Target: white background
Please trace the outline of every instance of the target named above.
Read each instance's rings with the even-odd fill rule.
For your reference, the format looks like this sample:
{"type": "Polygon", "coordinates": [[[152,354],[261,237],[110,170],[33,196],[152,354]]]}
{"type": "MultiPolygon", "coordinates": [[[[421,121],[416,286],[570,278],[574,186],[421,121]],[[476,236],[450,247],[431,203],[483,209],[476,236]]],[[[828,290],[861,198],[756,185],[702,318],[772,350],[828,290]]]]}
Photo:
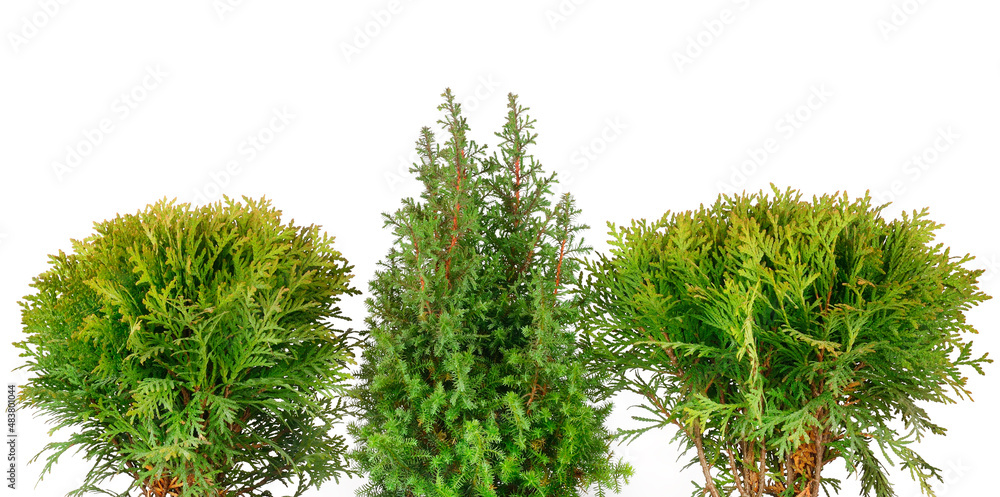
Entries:
{"type": "MultiPolygon", "coordinates": [[[[322,224],[356,268],[354,284],[363,290],[391,241],[379,217],[419,190],[407,170],[419,127],[436,123],[441,92],[449,85],[464,102],[475,140],[494,146],[509,91],[530,107],[540,135],[534,154],[576,195],[594,248],[605,250],[606,225],[712,203],[720,191],[792,186],[809,195],[846,190],[853,198],[870,189],[880,200],[892,200],[888,215],[930,206],[932,219],[945,224],[938,237],[956,253],[974,253],[986,292],[1000,294],[1000,255],[996,218],[1000,85],[1000,3],[993,1],[850,0],[833,2],[730,0],[663,2],[545,0],[492,2],[429,1],[281,2],[209,0],[164,2],[8,0],[0,5],[0,327],[7,342],[22,340],[18,300],[30,292],[31,277],[47,269],[47,255],[69,247],[69,239],[89,236],[93,221],[134,212],[163,197],[198,203],[228,195],[266,196],[299,224],[322,224]]],[[[995,493],[998,395],[996,365],[969,381],[977,401],[928,408],[950,433],[920,442],[919,451],[946,472],[939,496],[995,493]]],[[[622,496],[688,496],[701,474],[694,468],[681,472],[671,431],[653,432],[618,452],[634,465],[637,474],[622,496]]],[[[67,457],[32,491],[42,463],[24,464],[48,439],[46,426],[26,411],[19,413],[19,494],[64,495],[89,466],[79,457],[67,457]]],[[[996,352],[998,301],[990,301],[967,314],[981,331],[975,350],[996,352]]],[[[355,327],[363,326],[363,298],[344,302],[355,327]]],[[[918,495],[906,474],[894,472],[899,496],[918,495]]],[[[356,479],[308,495],[351,495],[356,479]]],[[[629,425],[626,398],[610,420],[612,428],[629,425]]],[[[4,370],[21,362],[9,345],[4,347],[4,370]]],[[[858,485],[852,478],[840,495],[858,495],[858,485]]],[[[25,375],[5,372],[9,382],[24,384],[25,375]]]]}

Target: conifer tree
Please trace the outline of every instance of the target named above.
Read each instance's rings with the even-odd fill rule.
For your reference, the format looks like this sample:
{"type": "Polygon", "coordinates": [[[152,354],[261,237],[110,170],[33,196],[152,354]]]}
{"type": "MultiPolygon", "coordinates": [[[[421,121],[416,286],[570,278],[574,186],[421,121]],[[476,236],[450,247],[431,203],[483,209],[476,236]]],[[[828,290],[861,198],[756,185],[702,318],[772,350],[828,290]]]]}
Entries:
{"type": "Polygon", "coordinates": [[[425,186],[420,201],[406,198],[401,209],[384,218],[397,239],[371,284],[369,331],[356,397],[360,420],[349,429],[360,444],[351,456],[360,470],[369,473],[370,483],[358,492],[364,496],[574,496],[588,488],[617,490],[631,468],[610,458],[610,434],[602,425],[612,406],[595,397],[601,382],[584,368],[575,337],[580,302],[569,293],[578,284],[576,255],[586,251],[577,235],[585,227],[573,222],[578,212],[568,194],[554,204],[550,198],[555,175],[546,175],[526,148],[535,143],[534,124],[512,94],[508,99],[508,116],[501,132],[499,154],[489,155],[466,135],[468,127],[449,89],[440,108],[447,141],[440,145],[429,128],[423,128],[416,147],[422,160],[411,169],[425,186]]]}
{"type": "Polygon", "coordinates": [[[21,392],[28,405],[51,415],[57,427],[75,430],[66,441],[50,443],[43,476],[68,449],[79,451],[95,464],[75,494],[97,492],[126,496],[136,489],[145,497],[182,496],[270,496],[262,487],[272,482],[293,483],[295,495],[347,472],[344,457],[347,447],[343,437],[329,433],[346,412],[338,396],[345,392],[351,355],[348,340],[353,333],[334,330],[328,318],[340,318],[339,297],[359,293],[348,285],[351,267],[317,226],[301,227],[280,222],[280,213],[266,201],[226,202],[196,208],[163,200],[138,213],[96,223],[94,236],[73,243],[73,253],[51,256],[52,267],[31,283],[37,291],[22,302],[25,340],[16,344],[34,376],[21,392]],[[130,482],[125,489],[111,490],[104,481],[120,475],[130,482]]]}
{"type": "Polygon", "coordinates": [[[962,267],[972,256],[954,256],[940,244],[932,244],[938,225],[927,218],[927,209],[888,221],[867,195],[858,200],[826,195],[807,202],[794,190],[775,190],[772,198],[765,194],[722,196],[713,206],[611,229],[611,253],[587,264],[590,275],[586,289],[594,303],[587,318],[591,357],[604,368],[620,374],[614,388],[635,392],[646,399],[641,427],[623,433],[627,441],[653,428],[672,426],[706,480],[697,493],[713,497],[730,496],[817,497],[821,491],[839,490],[839,481],[822,474],[826,465],[841,459],[850,475],[860,476],[864,496],[894,496],[885,468],[895,458],[931,496],[930,480],[942,475],[910,445],[928,434],[945,434],[945,428],[935,423],[919,402],[952,403],[954,397],[971,399],[963,370],[982,371],[986,356],[975,357],[964,334],[976,332],[963,313],[989,297],[978,290],[975,280],[982,272],[962,267]]]}

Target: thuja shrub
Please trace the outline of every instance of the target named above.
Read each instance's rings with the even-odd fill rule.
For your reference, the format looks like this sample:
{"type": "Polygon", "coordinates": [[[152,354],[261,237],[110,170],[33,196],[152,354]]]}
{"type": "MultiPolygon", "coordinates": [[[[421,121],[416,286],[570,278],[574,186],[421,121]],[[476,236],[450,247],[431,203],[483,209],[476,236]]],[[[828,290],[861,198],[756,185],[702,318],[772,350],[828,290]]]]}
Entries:
{"type": "Polygon", "coordinates": [[[922,211],[887,220],[868,197],[824,196],[805,201],[797,191],[774,192],[720,197],[713,205],[611,229],[611,252],[587,264],[590,281],[585,287],[595,303],[588,312],[588,340],[596,364],[622,374],[614,387],[645,397],[639,428],[623,433],[628,441],[648,430],[671,425],[705,479],[698,492],[715,497],[731,495],[749,496],[816,497],[821,490],[838,491],[840,482],[822,475],[826,465],[841,460],[849,474],[859,477],[864,495],[894,496],[885,468],[896,461],[931,495],[930,479],[941,477],[939,470],[916,453],[911,443],[929,434],[945,434],[920,404],[926,402],[950,403],[956,398],[969,398],[964,370],[981,371],[988,358],[975,356],[965,334],[977,332],[965,319],[965,311],[988,298],[976,286],[981,271],[963,268],[970,255],[957,257],[932,240],[939,227],[922,211]]]}
{"type": "Polygon", "coordinates": [[[450,90],[440,108],[447,141],[440,145],[429,128],[424,128],[416,146],[422,160],[411,169],[425,187],[421,200],[407,199],[399,210],[384,217],[396,240],[371,284],[369,329],[356,395],[359,420],[349,430],[359,443],[351,458],[371,481],[358,491],[361,496],[577,496],[588,489],[617,491],[632,468],[610,458],[611,435],[602,425],[612,406],[599,398],[601,379],[586,371],[577,343],[578,299],[569,293],[578,283],[578,263],[571,257],[586,250],[577,236],[583,227],[573,221],[578,212],[568,194],[556,202],[550,199],[555,176],[546,174],[526,149],[535,142],[534,122],[510,94],[506,122],[499,134],[499,152],[490,156],[466,136],[468,127],[450,90]]]}
{"type": "Polygon", "coordinates": [[[344,416],[341,400],[348,374],[350,333],[331,328],[330,318],[341,318],[338,299],[358,292],[349,286],[350,267],[320,228],[281,223],[280,212],[264,200],[227,201],[201,207],[162,201],[139,212],[95,224],[95,235],[73,243],[73,253],[51,256],[51,268],[33,280],[34,293],[22,301],[25,340],[17,344],[33,376],[22,392],[27,405],[51,416],[56,428],[73,428],[68,440],[50,443],[43,475],[71,447],[95,463],[76,494],[99,491],[124,496],[137,489],[145,496],[246,496],[271,495],[260,487],[276,481],[293,486],[296,494],[347,471],[343,458],[347,448],[343,438],[330,433],[331,426],[344,416]],[[123,490],[102,489],[103,482],[121,474],[131,483],[123,490]]]}

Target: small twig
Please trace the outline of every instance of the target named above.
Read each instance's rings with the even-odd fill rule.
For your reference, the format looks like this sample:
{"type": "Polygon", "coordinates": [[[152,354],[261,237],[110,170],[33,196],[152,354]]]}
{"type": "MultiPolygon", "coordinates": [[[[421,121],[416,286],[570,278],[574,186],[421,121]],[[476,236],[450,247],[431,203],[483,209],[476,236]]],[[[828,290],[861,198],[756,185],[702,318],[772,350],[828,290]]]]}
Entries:
{"type": "MultiPolygon", "coordinates": [[[[520,202],[521,171],[520,166],[520,158],[516,157],[514,162],[515,182],[515,205],[514,210],[515,216],[518,214],[520,202]]],[[[516,226],[517,219],[515,219],[515,224],[516,226]]]]}
{"type": "Polygon", "coordinates": [[[694,428],[694,439],[698,454],[699,460],[706,482],[706,488],[713,497],[722,497],[715,485],[711,475],[710,469],[707,462],[702,441],[702,435],[698,423],[695,423],[694,428]]]}
{"type": "Polygon", "coordinates": [[[741,475],[736,463],[735,458],[730,447],[727,445],[726,450],[728,457],[733,478],[735,485],[741,496],[748,497],[748,493],[745,489],[743,484],[745,480],[741,475]]]}
{"type": "Polygon", "coordinates": [[[530,407],[534,399],[535,393],[538,386],[537,382],[539,370],[536,364],[536,367],[532,383],[531,391],[528,399],[526,403],[526,408],[530,414],[530,407]]]}
{"type": "Polygon", "coordinates": [[[554,295],[557,295],[558,293],[559,286],[561,274],[561,269],[565,253],[565,248],[567,241],[565,237],[561,243],[559,259],[557,266],[554,295]]]}
{"type": "Polygon", "coordinates": [[[761,444],[759,467],[759,476],[756,497],[762,497],[765,488],[766,470],[766,440],[762,439],[761,444]]]}
{"type": "Polygon", "coordinates": [[[537,233],[531,248],[529,250],[525,259],[515,273],[518,274],[523,273],[529,265],[535,254],[535,250],[540,242],[541,238],[546,232],[545,226],[546,227],[550,221],[552,215],[550,210],[541,226],[543,227],[537,233]]]}
{"type": "Polygon", "coordinates": [[[790,450],[786,452],[786,459],[784,468],[786,488],[789,486],[794,486],[794,482],[792,480],[792,453],[790,450]]]}

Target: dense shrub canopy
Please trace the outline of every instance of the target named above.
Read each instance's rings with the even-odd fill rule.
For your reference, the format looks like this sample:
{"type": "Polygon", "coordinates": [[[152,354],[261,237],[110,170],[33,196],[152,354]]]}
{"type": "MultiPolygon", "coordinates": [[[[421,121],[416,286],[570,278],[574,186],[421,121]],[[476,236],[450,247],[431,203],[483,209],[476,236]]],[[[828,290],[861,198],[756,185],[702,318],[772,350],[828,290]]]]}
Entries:
{"type": "Polygon", "coordinates": [[[821,476],[824,465],[842,458],[849,472],[860,476],[865,495],[893,496],[883,464],[893,456],[930,493],[928,480],[940,474],[907,444],[929,433],[942,434],[946,431],[931,420],[919,401],[948,403],[968,396],[963,369],[978,371],[987,358],[974,356],[965,334],[975,332],[963,313],[988,297],[976,288],[979,272],[963,268],[970,256],[956,257],[932,239],[940,225],[928,220],[926,210],[888,221],[867,197],[851,201],[847,196],[823,196],[806,202],[798,192],[774,190],[773,194],[722,196],[714,205],[620,228],[611,225],[611,253],[587,265],[591,280],[585,287],[595,302],[589,313],[589,340],[594,359],[609,372],[623,372],[615,388],[633,391],[646,398],[643,428],[625,434],[632,438],[651,428],[673,424],[706,478],[704,490],[711,496],[817,496],[822,486],[837,488],[837,481],[821,476]]]}
{"type": "Polygon", "coordinates": [[[198,208],[162,201],[140,212],[97,223],[94,236],[73,243],[73,253],[51,256],[52,267],[32,282],[37,292],[23,299],[23,324],[27,339],[17,344],[35,376],[22,392],[27,404],[53,416],[58,428],[73,427],[69,441],[51,443],[46,470],[70,447],[80,451],[95,464],[79,492],[100,490],[101,481],[120,474],[131,476],[131,486],[148,495],[264,495],[261,485],[298,478],[297,492],[344,472],[345,440],[329,433],[331,426],[344,411],[336,395],[343,391],[351,358],[346,341],[349,334],[332,329],[327,319],[341,317],[337,302],[342,295],[358,293],[348,285],[350,267],[319,227],[281,224],[280,213],[265,200],[228,201],[198,208]]]}
{"type": "Polygon", "coordinates": [[[609,460],[610,435],[602,425],[611,405],[593,403],[599,381],[586,372],[575,341],[579,302],[565,293],[577,285],[577,263],[570,257],[585,250],[575,236],[582,227],[572,221],[577,212],[568,196],[553,205],[550,199],[554,176],[547,176],[525,149],[534,142],[533,124],[511,94],[506,122],[500,134],[499,154],[488,157],[466,135],[467,126],[451,93],[446,91],[442,122],[448,140],[440,146],[426,127],[417,145],[422,160],[413,170],[426,187],[421,201],[406,199],[402,208],[385,218],[397,239],[371,284],[369,334],[357,391],[359,420],[350,430],[360,443],[352,458],[372,481],[359,494],[367,496],[574,496],[589,487],[618,487],[620,477],[629,475],[629,467],[609,460]]]}

